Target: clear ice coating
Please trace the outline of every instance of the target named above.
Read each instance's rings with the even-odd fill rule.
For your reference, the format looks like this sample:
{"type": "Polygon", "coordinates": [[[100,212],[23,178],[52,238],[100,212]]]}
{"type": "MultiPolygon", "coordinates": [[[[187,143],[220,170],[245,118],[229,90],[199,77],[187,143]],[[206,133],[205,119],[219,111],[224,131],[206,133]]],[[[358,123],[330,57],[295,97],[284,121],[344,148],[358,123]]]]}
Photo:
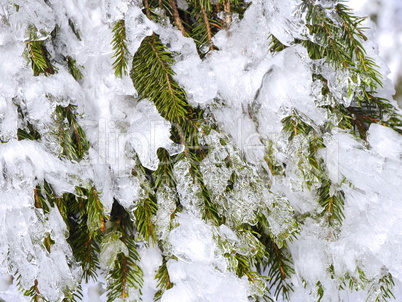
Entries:
{"type": "Polygon", "coordinates": [[[179,296],[181,301],[195,301],[199,302],[228,301],[244,302],[248,301],[249,286],[247,280],[237,278],[234,272],[228,272],[226,269],[226,261],[224,257],[217,253],[217,246],[213,238],[213,228],[203,220],[188,212],[184,212],[176,215],[176,221],[179,225],[169,233],[169,241],[172,246],[172,254],[176,256],[177,260],[169,260],[167,265],[171,280],[176,286],[166,291],[162,297],[161,301],[166,302],[174,302],[179,296]]]}
{"type": "Polygon", "coordinates": [[[106,269],[112,269],[116,258],[119,253],[123,253],[126,257],[129,252],[127,246],[119,238],[123,235],[119,232],[113,232],[104,237],[103,242],[102,241],[99,257],[99,264],[101,268],[106,269]]]}

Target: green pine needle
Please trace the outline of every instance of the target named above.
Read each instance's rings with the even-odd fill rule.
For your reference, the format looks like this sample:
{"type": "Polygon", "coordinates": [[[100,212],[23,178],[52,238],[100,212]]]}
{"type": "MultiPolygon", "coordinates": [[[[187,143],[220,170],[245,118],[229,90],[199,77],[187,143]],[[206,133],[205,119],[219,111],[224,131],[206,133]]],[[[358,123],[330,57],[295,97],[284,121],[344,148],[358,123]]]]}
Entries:
{"type": "Polygon", "coordinates": [[[84,131],[77,121],[76,116],[76,106],[72,105],[69,105],[65,107],[58,105],[56,108],[56,122],[58,125],[58,130],[55,134],[59,137],[60,144],[62,148],[62,154],[66,156],[68,159],[77,161],[82,160],[89,148],[89,143],[86,138],[84,131]]]}
{"type": "Polygon", "coordinates": [[[156,201],[154,197],[149,196],[149,197],[140,201],[137,205],[137,207],[134,212],[136,228],[139,233],[145,241],[152,240],[152,242],[156,243],[157,239],[155,230],[156,228],[154,224],[152,219],[155,215],[157,211],[157,205],[156,201]]]}
{"type": "Polygon", "coordinates": [[[135,242],[132,238],[124,236],[122,239],[128,249],[128,256],[121,253],[116,258],[113,269],[107,275],[108,284],[107,289],[107,302],[113,302],[120,298],[130,298],[132,301],[134,297],[129,297],[130,288],[138,290],[140,295],[143,282],[143,273],[141,269],[138,265],[139,259],[139,255],[137,251],[135,242]]]}
{"type": "Polygon", "coordinates": [[[166,51],[164,46],[157,35],[154,34],[145,38],[133,59],[133,64],[131,72],[131,76],[134,86],[142,98],[147,98],[155,104],[160,114],[169,121],[180,124],[186,117],[188,104],[186,100],[186,95],[184,91],[173,78],[175,74],[173,70],[170,66],[174,61],[172,54],[166,51]]]}
{"type": "Polygon", "coordinates": [[[167,258],[163,255],[163,260],[161,265],[158,270],[155,276],[155,279],[158,280],[157,283],[157,288],[159,288],[159,290],[155,293],[154,300],[155,301],[159,301],[165,291],[173,287],[173,285],[171,281],[170,282],[170,278],[167,267],[167,258]]]}
{"type": "Polygon", "coordinates": [[[125,26],[125,22],[122,18],[121,20],[117,21],[112,31],[113,35],[112,46],[115,53],[113,57],[115,59],[112,66],[113,66],[116,76],[121,78],[123,75],[127,75],[128,62],[127,59],[128,54],[127,43],[126,31],[125,26]]]}
{"type": "Polygon", "coordinates": [[[107,302],[113,302],[119,298],[133,300],[136,298],[129,296],[131,291],[133,290],[137,291],[140,296],[143,283],[143,273],[138,264],[140,260],[140,257],[137,251],[137,245],[134,239],[135,229],[129,214],[117,201],[115,201],[112,208],[110,220],[112,225],[109,230],[109,232],[113,231],[118,232],[122,235],[120,239],[125,245],[127,247],[128,253],[120,252],[115,260],[113,268],[108,273],[107,278],[108,282],[107,287],[107,302]]]}
{"type": "Polygon", "coordinates": [[[31,62],[31,66],[35,76],[42,74],[46,76],[50,74],[55,74],[55,68],[50,62],[48,57],[49,55],[45,46],[45,42],[41,40],[37,41],[33,40],[31,41],[27,40],[26,43],[25,53],[27,54],[31,62]]]}
{"type": "Polygon", "coordinates": [[[82,79],[83,77],[83,75],[80,69],[81,68],[85,68],[82,66],[77,66],[76,64],[76,60],[69,56],[68,55],[67,60],[68,68],[70,73],[74,78],[74,79],[78,81],[82,79]]]}

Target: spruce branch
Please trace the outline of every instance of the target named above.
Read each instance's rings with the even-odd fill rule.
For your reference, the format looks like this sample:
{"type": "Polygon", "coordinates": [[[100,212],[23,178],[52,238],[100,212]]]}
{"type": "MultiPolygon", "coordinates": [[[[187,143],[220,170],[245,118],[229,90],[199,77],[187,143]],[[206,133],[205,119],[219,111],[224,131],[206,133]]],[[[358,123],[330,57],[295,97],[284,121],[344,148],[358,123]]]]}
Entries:
{"type": "Polygon", "coordinates": [[[112,225],[108,232],[115,232],[121,235],[120,239],[127,249],[127,252],[119,252],[114,262],[113,267],[108,273],[107,278],[108,282],[107,287],[107,301],[112,302],[119,298],[123,298],[135,299],[135,297],[130,297],[131,290],[136,290],[140,295],[143,282],[143,273],[138,264],[140,258],[137,249],[137,245],[134,238],[135,234],[134,225],[128,212],[116,201],[114,201],[111,214],[110,221],[112,225]]]}
{"type": "Polygon", "coordinates": [[[344,216],[343,209],[344,211],[344,195],[343,191],[337,191],[333,192],[332,184],[330,180],[327,179],[323,181],[321,187],[317,190],[318,200],[319,204],[323,207],[326,214],[328,218],[328,222],[332,225],[335,221],[338,223],[342,223],[344,216]]]}
{"type": "Polygon", "coordinates": [[[79,41],[82,41],[81,34],[79,30],[76,26],[76,25],[72,19],[70,17],[68,20],[68,23],[72,31],[76,37],[79,41]]]}
{"type": "Polygon", "coordinates": [[[232,14],[237,13],[241,19],[250,3],[240,0],[220,0],[214,7],[210,0],[192,0],[188,1],[188,9],[184,10],[177,7],[176,0],[144,0],[144,5],[147,17],[165,24],[165,16],[169,18],[185,36],[191,36],[195,41],[200,55],[203,56],[209,51],[215,49],[212,40],[214,34],[223,28],[228,28],[232,21],[232,14]],[[221,2],[224,7],[225,17],[222,21],[218,16],[221,2]],[[162,8],[164,15],[158,15],[157,8],[159,12],[162,8]]]}
{"type": "Polygon", "coordinates": [[[369,289],[367,300],[368,301],[373,301],[378,302],[385,301],[383,302],[391,301],[395,301],[395,296],[392,290],[394,290],[393,289],[395,285],[392,275],[388,271],[384,269],[385,273],[377,280],[373,282],[369,289]]]}
{"type": "Polygon", "coordinates": [[[81,68],[85,68],[82,66],[77,66],[76,64],[76,60],[69,56],[67,58],[67,63],[70,74],[74,77],[74,79],[78,81],[82,79],[83,77],[83,75],[80,69],[81,68]]]}
{"type": "Polygon", "coordinates": [[[60,144],[62,148],[62,154],[66,156],[68,159],[73,160],[79,161],[84,157],[86,153],[89,148],[89,143],[86,138],[85,133],[82,128],[77,121],[76,116],[76,106],[72,105],[69,105],[65,107],[58,105],[55,112],[56,114],[56,122],[58,125],[58,131],[55,132],[55,135],[59,137],[60,144]]]}
{"type": "MultiPolygon", "coordinates": [[[[358,116],[343,111],[346,115],[342,120],[353,120],[351,127],[356,129],[355,133],[364,139],[369,125],[372,123],[380,123],[388,126],[399,132],[402,121],[401,115],[395,107],[391,105],[389,101],[375,96],[375,90],[378,86],[382,86],[382,78],[377,66],[372,58],[368,57],[362,43],[367,39],[363,32],[365,28],[360,25],[364,19],[353,15],[350,9],[341,3],[336,4],[334,8],[324,8],[322,5],[311,0],[303,0],[300,7],[302,11],[306,12],[307,27],[310,33],[303,39],[297,39],[294,43],[301,43],[307,50],[311,59],[324,59],[337,69],[347,70],[351,78],[356,78],[360,79],[360,84],[356,87],[349,87],[353,100],[350,111],[359,111],[363,113],[358,116]],[[335,14],[338,18],[334,18],[331,13],[335,14]],[[377,108],[373,111],[373,106],[377,108]],[[369,111],[365,110],[370,107],[369,111]],[[384,121],[383,117],[387,116],[384,121]]],[[[270,47],[271,51],[280,51],[285,48],[275,37],[271,36],[271,43],[270,47]]],[[[326,85],[325,79],[322,79],[324,86],[326,85]]],[[[330,95],[329,90],[324,95],[330,95]]]]}
{"type": "Polygon", "coordinates": [[[165,291],[173,287],[173,285],[171,281],[170,282],[170,278],[167,267],[167,262],[168,260],[166,256],[163,256],[162,264],[161,265],[158,269],[157,274],[156,272],[155,279],[159,281],[157,281],[157,287],[159,290],[155,293],[154,300],[155,301],[159,301],[165,291]]]}
{"type": "Polygon", "coordinates": [[[283,130],[289,133],[290,137],[289,138],[291,141],[297,135],[305,135],[309,140],[307,157],[309,165],[312,169],[302,169],[302,173],[306,181],[309,190],[311,190],[313,183],[319,181],[319,187],[316,191],[318,198],[318,202],[324,209],[323,215],[327,215],[329,224],[332,225],[335,223],[342,223],[344,216],[343,212],[344,208],[344,194],[342,190],[337,190],[333,193],[334,188],[331,182],[326,175],[326,169],[322,159],[318,158],[317,151],[325,146],[322,138],[322,134],[316,132],[313,127],[301,119],[298,113],[295,110],[292,115],[285,118],[282,121],[284,125],[283,130]]]}
{"type": "Polygon", "coordinates": [[[45,196],[47,195],[42,194],[42,190],[40,186],[38,185],[34,188],[33,192],[34,196],[34,206],[39,209],[43,209],[44,213],[48,213],[49,211],[49,204],[46,199],[45,196]]]}
{"type": "Polygon", "coordinates": [[[143,284],[143,273],[141,269],[138,265],[139,259],[139,255],[136,249],[135,241],[131,238],[123,235],[122,240],[128,249],[128,255],[121,253],[119,253],[115,261],[113,269],[109,271],[107,278],[108,282],[107,291],[107,302],[113,302],[120,298],[129,298],[133,299],[135,297],[130,297],[130,288],[137,289],[141,295],[140,290],[143,284]]]}
{"type": "Polygon", "coordinates": [[[270,34],[269,39],[270,41],[269,46],[269,50],[272,52],[279,52],[287,48],[287,46],[281,43],[274,35],[270,34]]]}
{"type": "Polygon", "coordinates": [[[203,219],[210,219],[214,224],[218,226],[225,222],[225,218],[219,213],[217,205],[212,199],[209,191],[205,184],[203,175],[200,168],[200,163],[205,155],[199,152],[202,148],[196,149],[190,149],[190,151],[186,157],[189,161],[190,165],[190,173],[195,183],[199,185],[201,190],[201,194],[204,201],[204,205],[202,211],[203,219]]]}
{"type": "Polygon", "coordinates": [[[37,40],[29,40],[25,42],[26,44],[25,52],[28,56],[31,62],[31,67],[34,73],[34,76],[39,76],[37,75],[43,74],[46,76],[50,74],[54,74],[55,70],[54,66],[50,62],[48,57],[49,55],[44,43],[46,43],[41,40],[35,41],[37,40]]]}
{"type": "Polygon", "coordinates": [[[50,234],[48,234],[43,241],[43,243],[46,249],[50,254],[51,251],[51,246],[56,242],[51,238],[50,234]]]}
{"type": "Polygon", "coordinates": [[[274,292],[276,299],[282,295],[284,299],[289,300],[290,296],[290,292],[293,291],[293,285],[289,283],[288,279],[294,272],[293,264],[290,253],[288,252],[286,248],[279,249],[277,245],[272,241],[268,241],[267,249],[270,255],[268,262],[268,276],[270,279],[269,285],[269,289],[271,290],[275,289],[274,292]]]}
{"type": "MultiPolygon", "coordinates": [[[[30,297],[30,302],[52,302],[49,300],[40,292],[39,287],[39,283],[37,279],[34,280],[34,284],[28,289],[26,289],[22,288],[21,283],[21,278],[22,278],[21,274],[17,273],[16,281],[20,291],[25,295],[23,296],[30,297]]],[[[60,301],[65,302],[77,302],[82,301],[82,290],[81,286],[78,286],[77,288],[73,290],[69,288],[65,288],[64,291],[64,296],[63,300],[60,301]]]]}
{"type": "Polygon", "coordinates": [[[155,226],[152,218],[156,215],[157,209],[157,203],[155,197],[149,195],[149,197],[140,201],[137,205],[137,207],[134,212],[136,228],[139,233],[146,242],[147,242],[151,239],[152,242],[157,242],[156,232],[155,231],[156,227],[155,226]]]}
{"type": "Polygon", "coordinates": [[[97,278],[97,271],[100,267],[98,258],[100,250],[100,244],[105,225],[105,218],[103,211],[103,206],[94,187],[87,189],[76,186],[76,195],[70,193],[66,193],[60,198],[56,197],[54,201],[58,206],[63,218],[67,221],[67,226],[70,234],[67,240],[72,248],[74,257],[81,265],[83,272],[83,278],[87,281],[91,278],[97,278]]]}
{"type": "Polygon", "coordinates": [[[170,53],[166,51],[164,46],[157,35],[154,34],[145,38],[133,59],[133,64],[131,72],[131,76],[134,86],[142,98],[147,98],[155,104],[160,114],[169,121],[180,124],[186,117],[188,104],[185,93],[173,79],[175,73],[170,66],[174,61],[170,53]]]}
{"type": "MultiPolygon", "coordinates": [[[[38,286],[38,280],[36,279],[34,280],[34,284],[30,289],[26,290],[22,290],[25,296],[31,297],[31,302],[49,302],[40,292],[38,286]]],[[[17,276],[17,280],[19,279],[17,276]]]]}
{"type": "Polygon", "coordinates": [[[112,46],[115,53],[114,53],[113,57],[115,59],[112,65],[116,76],[121,78],[123,75],[127,75],[128,62],[127,57],[128,53],[126,31],[124,18],[120,20],[118,20],[112,30],[113,34],[112,46]]]}
{"type": "Polygon", "coordinates": [[[340,3],[335,6],[334,10],[341,22],[339,24],[329,17],[327,13],[328,9],[317,3],[311,0],[303,0],[301,6],[301,10],[306,12],[306,20],[310,36],[308,36],[306,40],[296,41],[304,45],[308,51],[312,59],[319,59],[324,58],[338,68],[347,68],[360,70],[366,73],[373,79],[376,84],[381,84],[380,74],[377,70],[377,67],[372,59],[367,56],[361,41],[367,39],[363,33],[364,28],[359,26],[365,18],[355,17],[346,6],[340,3]]]}
{"type": "Polygon", "coordinates": [[[339,3],[335,6],[335,10],[340,17],[342,21],[344,32],[343,36],[345,41],[349,44],[349,49],[353,49],[352,53],[353,57],[358,63],[358,69],[368,74],[370,78],[374,81],[376,85],[382,86],[381,77],[381,73],[377,70],[378,66],[375,64],[374,60],[366,56],[366,52],[363,46],[360,41],[366,41],[367,39],[363,33],[364,27],[358,27],[363,22],[365,18],[362,18],[355,16],[351,13],[351,9],[347,8],[344,4],[339,3]]]}
{"type": "Polygon", "coordinates": [[[175,164],[179,158],[179,156],[170,156],[167,150],[163,148],[159,148],[157,151],[157,155],[159,159],[159,164],[157,170],[152,173],[155,179],[155,188],[157,189],[165,185],[171,188],[176,188],[176,181],[173,174],[174,163],[175,164]]]}
{"type": "MultiPolygon", "coordinates": [[[[175,21],[174,16],[174,12],[172,7],[171,0],[143,0],[143,2],[147,17],[151,20],[162,23],[162,24],[166,25],[166,18],[167,16],[170,20],[172,24],[176,24],[175,21]]],[[[180,18],[180,21],[184,27],[186,25],[185,24],[181,18],[181,12],[182,11],[177,8],[177,4],[175,1],[176,9],[178,10],[177,12],[180,18]]]]}
{"type": "MultiPolygon", "coordinates": [[[[355,134],[364,139],[366,138],[366,133],[371,123],[379,123],[388,126],[401,133],[402,116],[394,106],[387,100],[382,98],[376,97],[375,89],[382,86],[382,78],[378,67],[372,58],[368,57],[364,48],[362,42],[368,40],[363,32],[366,29],[360,25],[365,19],[353,15],[350,9],[341,3],[336,4],[332,12],[334,12],[338,18],[338,23],[329,17],[329,10],[310,0],[304,0],[300,7],[307,12],[306,17],[307,25],[311,35],[304,40],[296,40],[296,43],[300,43],[305,46],[309,54],[312,59],[320,59],[324,58],[338,69],[343,69],[347,70],[351,78],[356,78],[360,79],[360,84],[356,87],[349,87],[352,91],[353,101],[349,109],[351,113],[347,114],[343,120],[348,119],[352,121],[351,128],[355,128],[355,134]],[[358,115],[353,114],[356,111],[361,113],[358,115]]],[[[272,44],[270,49],[280,50],[281,48],[277,41],[272,40],[276,43],[272,44]]]]}
{"type": "Polygon", "coordinates": [[[87,197],[86,208],[85,210],[87,214],[87,222],[88,230],[92,233],[100,231],[104,233],[105,227],[105,220],[106,218],[104,212],[103,205],[100,199],[95,187],[92,186],[90,189],[85,192],[85,196],[87,197]]]}
{"type": "Polygon", "coordinates": [[[206,46],[209,51],[214,50],[215,48],[212,41],[212,38],[214,34],[212,31],[211,24],[219,24],[219,20],[213,20],[210,18],[211,12],[211,6],[209,1],[198,0],[194,0],[190,2],[193,6],[193,10],[191,10],[190,14],[195,21],[191,28],[191,36],[197,44],[200,54],[203,55],[207,52],[202,49],[206,46]]]}
{"type": "Polygon", "coordinates": [[[255,289],[259,291],[262,296],[266,296],[266,284],[267,278],[263,276],[264,272],[260,270],[262,263],[266,263],[269,256],[264,245],[260,239],[260,235],[256,229],[248,224],[243,224],[238,231],[238,236],[242,244],[238,246],[227,246],[226,240],[218,239],[218,245],[229,251],[224,254],[228,261],[231,270],[234,270],[239,278],[246,277],[255,289]],[[243,246],[247,246],[246,250],[243,246]]]}
{"type": "MultiPolygon", "coordinates": [[[[207,8],[209,8],[209,7],[203,4],[201,0],[200,1],[200,6],[202,13],[203,21],[204,21],[207,34],[207,37],[209,46],[209,50],[214,50],[214,46],[212,40],[212,34],[210,22],[207,13],[207,8]]],[[[209,4],[210,4],[209,0],[208,3],[209,4]]]]}
{"type": "MultiPolygon", "coordinates": [[[[79,221],[70,220],[69,229],[70,237],[69,235],[68,242],[72,248],[75,259],[80,263],[83,270],[83,276],[86,282],[91,278],[96,279],[97,275],[96,271],[100,268],[98,256],[100,251],[100,245],[101,237],[100,232],[96,232],[91,234],[87,227],[86,222],[85,215],[79,221]]],[[[76,202],[75,201],[70,199],[70,201],[76,202]]]]}
{"type": "Polygon", "coordinates": [[[68,287],[64,292],[64,296],[65,296],[62,301],[63,302],[78,302],[83,300],[83,294],[81,285],[78,286],[78,287],[73,290],[70,290],[68,287]]]}
{"type": "MultiPolygon", "coordinates": [[[[293,291],[293,285],[289,283],[289,279],[294,273],[293,263],[291,255],[285,245],[281,248],[277,245],[271,237],[269,229],[269,223],[264,215],[258,215],[258,223],[255,227],[257,237],[265,248],[265,252],[267,256],[258,260],[256,264],[259,272],[267,274],[268,282],[268,289],[271,293],[274,289],[273,293],[276,301],[280,295],[286,300],[288,300],[291,291],[293,291]]],[[[298,232],[289,237],[290,242],[295,239],[298,232]]]]}
{"type": "Polygon", "coordinates": [[[18,140],[22,140],[26,139],[33,140],[39,140],[41,139],[41,135],[40,134],[33,126],[30,122],[27,122],[27,125],[25,129],[19,128],[18,128],[17,132],[17,136],[18,140]]]}
{"type": "Polygon", "coordinates": [[[234,256],[234,257],[237,263],[236,273],[238,277],[241,277],[246,276],[250,282],[254,283],[260,277],[257,272],[253,271],[250,265],[249,260],[244,256],[237,253],[234,256]]]}

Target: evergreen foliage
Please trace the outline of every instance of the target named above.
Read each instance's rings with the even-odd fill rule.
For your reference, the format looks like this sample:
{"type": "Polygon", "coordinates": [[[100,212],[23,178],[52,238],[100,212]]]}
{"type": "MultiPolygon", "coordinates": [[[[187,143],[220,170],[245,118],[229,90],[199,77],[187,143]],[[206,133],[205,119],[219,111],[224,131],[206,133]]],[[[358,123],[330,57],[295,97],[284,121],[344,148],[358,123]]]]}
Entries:
{"type": "MultiPolygon", "coordinates": [[[[368,39],[364,34],[365,29],[361,24],[365,18],[356,17],[347,6],[342,3],[337,3],[334,8],[327,8],[312,1],[306,0],[301,3],[301,10],[306,12],[306,19],[308,31],[308,38],[303,40],[295,40],[295,43],[300,43],[306,48],[311,59],[325,59],[337,69],[346,70],[349,74],[351,81],[347,98],[353,98],[351,105],[344,109],[329,108],[332,114],[334,109],[344,111],[342,119],[350,122],[334,126],[348,127],[353,129],[361,138],[365,139],[370,123],[381,123],[390,127],[399,132],[401,123],[401,114],[396,111],[394,106],[390,105],[388,100],[374,96],[377,88],[382,85],[382,79],[377,66],[372,58],[368,57],[361,43],[368,39]]],[[[287,47],[272,35],[270,50],[279,52],[287,47]]],[[[334,98],[326,87],[326,82],[324,78],[317,77],[324,82],[323,93],[327,98],[334,98]]]]}
{"type": "Polygon", "coordinates": [[[122,76],[127,74],[127,67],[128,63],[127,58],[128,49],[127,48],[126,35],[125,24],[124,20],[120,20],[116,22],[116,23],[113,29],[113,33],[114,35],[112,43],[113,48],[115,52],[114,56],[115,60],[113,63],[113,67],[115,71],[115,75],[118,77],[122,77],[122,76]]]}
{"type": "Polygon", "coordinates": [[[184,92],[177,83],[173,80],[174,72],[170,66],[174,61],[169,53],[165,51],[164,46],[155,34],[144,39],[139,49],[133,58],[132,77],[134,85],[139,93],[143,98],[148,98],[154,102],[161,115],[168,120],[179,124],[185,119],[187,111],[186,108],[188,105],[184,92]]]}
{"type": "Polygon", "coordinates": [[[50,74],[54,74],[55,72],[54,67],[51,63],[49,58],[49,54],[46,48],[44,40],[38,40],[37,35],[37,30],[35,27],[31,27],[30,39],[25,42],[26,43],[25,54],[29,59],[31,63],[31,67],[35,76],[42,74],[46,76],[50,74]]]}
{"type": "MultiPolygon", "coordinates": [[[[135,53],[129,52],[125,17],[114,22],[111,45],[114,75],[120,78],[130,77],[138,96],[136,102],[151,102],[159,113],[170,125],[170,138],[173,143],[182,147],[182,152],[174,152],[163,147],[156,150],[159,163],[155,172],[141,164],[136,149],[128,155],[133,165],[128,179],[137,181],[141,194],[128,206],[118,194],[113,195],[111,209],[107,207],[103,190],[95,180],[77,179],[72,192],[62,191],[45,176],[35,180],[35,186],[31,188],[36,214],[45,222],[54,210],[60,215],[66,226],[66,240],[73,254],[67,263],[70,269],[81,268],[76,284],[61,284],[62,301],[81,301],[82,295],[81,282],[97,279],[100,274],[106,277],[107,302],[142,300],[144,279],[139,248],[156,247],[161,254],[161,262],[155,274],[157,289],[154,300],[161,300],[164,294],[176,285],[171,278],[169,265],[180,260],[168,240],[169,235],[180,227],[178,220],[184,214],[193,215],[203,221],[210,231],[220,256],[224,257],[230,274],[250,285],[250,300],[263,301],[289,300],[293,291],[300,285],[294,284],[296,269],[290,245],[299,239],[304,223],[315,220],[330,243],[340,234],[345,214],[345,188],[352,185],[346,177],[338,184],[333,182],[321,152],[326,148],[325,136],[338,128],[351,132],[359,142],[366,140],[370,124],[384,125],[402,134],[402,116],[390,101],[377,95],[383,80],[375,61],[367,55],[362,42],[367,39],[361,24],[364,19],[353,15],[345,4],[336,2],[333,7],[326,7],[318,1],[303,0],[297,9],[305,15],[305,36],[295,38],[292,43],[306,49],[311,62],[326,62],[334,72],[348,77],[348,92],[342,97],[335,94],[320,69],[314,73],[312,81],[319,84],[322,99],[316,99],[316,106],[337,119],[326,120],[324,125],[318,125],[294,107],[282,119],[280,125],[287,149],[293,150],[293,158],[284,159],[274,138],[259,138],[264,148],[264,161],[262,165],[251,163],[213,115],[210,105],[197,107],[190,101],[184,86],[177,81],[174,66],[180,53],[170,50],[170,45],[164,43],[163,32],[157,30],[143,38],[135,53]],[[315,203],[316,208],[300,213],[294,209],[286,194],[279,194],[272,184],[293,174],[303,180],[298,185],[315,203]],[[226,227],[236,239],[226,237],[219,231],[226,227]],[[167,207],[169,215],[162,220],[160,212],[167,207]]],[[[164,28],[174,25],[185,37],[194,41],[201,60],[208,60],[208,54],[217,51],[213,38],[220,30],[229,30],[233,23],[243,17],[250,3],[242,0],[189,0],[186,8],[175,0],[143,0],[144,17],[164,28]]],[[[72,100],[60,100],[52,106],[53,114],[49,132],[39,130],[39,122],[27,115],[18,106],[19,122],[16,137],[20,141],[45,142],[62,162],[86,164],[94,144],[85,131],[90,128],[80,125],[82,109],[72,100]]],[[[38,39],[36,28],[31,29],[31,38],[25,42],[25,53],[35,76],[52,76],[57,74],[56,64],[66,67],[77,83],[84,79],[83,69],[72,56],[57,53],[46,39],[38,39]]],[[[341,290],[366,290],[370,301],[392,301],[394,281],[390,270],[384,267],[377,278],[366,277],[364,268],[360,267],[349,275],[339,274],[331,262],[327,267],[334,284],[341,290]]],[[[29,289],[20,282],[22,292],[33,301],[52,301],[41,292],[36,279],[29,289]]],[[[40,248],[50,255],[59,243],[52,232],[40,236],[40,248]]],[[[274,56],[290,47],[271,34],[269,47],[274,56]]],[[[319,281],[308,285],[317,291],[317,301],[325,300],[325,286],[319,281]]],[[[68,25],[79,42],[85,37],[69,18],[68,25]]],[[[123,186],[116,179],[112,189],[123,186]]],[[[14,269],[17,279],[22,279],[20,272],[14,269]]],[[[130,98],[130,106],[134,106],[134,98],[130,98]]],[[[251,105],[257,107],[258,100],[251,105]]]]}
{"type": "Polygon", "coordinates": [[[67,62],[69,71],[74,78],[74,79],[78,81],[82,79],[83,77],[83,75],[80,69],[80,67],[82,68],[82,66],[79,66],[76,65],[76,60],[69,56],[67,58],[67,62]]]}
{"type": "Polygon", "coordinates": [[[139,257],[137,250],[136,251],[137,245],[135,239],[135,230],[129,215],[117,202],[114,202],[110,220],[113,226],[111,227],[107,236],[115,237],[115,240],[121,240],[126,249],[117,254],[113,264],[113,268],[109,270],[107,278],[108,282],[107,294],[108,302],[115,301],[119,298],[126,298],[130,296],[129,291],[136,288],[141,294],[141,288],[143,284],[143,273],[141,269],[138,265],[139,257]]]}

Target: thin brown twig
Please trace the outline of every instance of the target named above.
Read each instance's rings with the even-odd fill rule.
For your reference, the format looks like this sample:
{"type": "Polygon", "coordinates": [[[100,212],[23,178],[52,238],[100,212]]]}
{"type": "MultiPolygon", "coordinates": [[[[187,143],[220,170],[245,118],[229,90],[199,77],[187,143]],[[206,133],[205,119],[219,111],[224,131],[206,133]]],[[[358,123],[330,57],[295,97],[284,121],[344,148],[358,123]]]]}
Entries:
{"type": "Polygon", "coordinates": [[[179,30],[181,31],[184,36],[187,36],[187,34],[181,20],[177,6],[175,0],[169,0],[171,7],[172,7],[173,15],[175,21],[174,21],[179,30]]]}
{"type": "Polygon", "coordinates": [[[278,261],[278,265],[280,270],[281,276],[281,280],[285,280],[286,278],[286,274],[283,265],[283,263],[278,246],[273,242],[272,241],[273,248],[274,246],[275,253],[277,257],[278,261]]]}
{"type": "Polygon", "coordinates": [[[228,28],[230,27],[232,20],[231,7],[230,0],[225,0],[223,4],[224,5],[225,17],[225,27],[228,28]]]}
{"type": "Polygon", "coordinates": [[[144,0],[144,4],[146,12],[147,17],[150,18],[151,18],[151,16],[149,2],[148,0],[144,0]]]}
{"type": "Polygon", "coordinates": [[[206,11],[202,5],[200,5],[203,16],[204,21],[207,29],[208,41],[210,45],[209,48],[210,50],[214,50],[215,49],[212,41],[212,33],[210,23],[206,11]]]}

